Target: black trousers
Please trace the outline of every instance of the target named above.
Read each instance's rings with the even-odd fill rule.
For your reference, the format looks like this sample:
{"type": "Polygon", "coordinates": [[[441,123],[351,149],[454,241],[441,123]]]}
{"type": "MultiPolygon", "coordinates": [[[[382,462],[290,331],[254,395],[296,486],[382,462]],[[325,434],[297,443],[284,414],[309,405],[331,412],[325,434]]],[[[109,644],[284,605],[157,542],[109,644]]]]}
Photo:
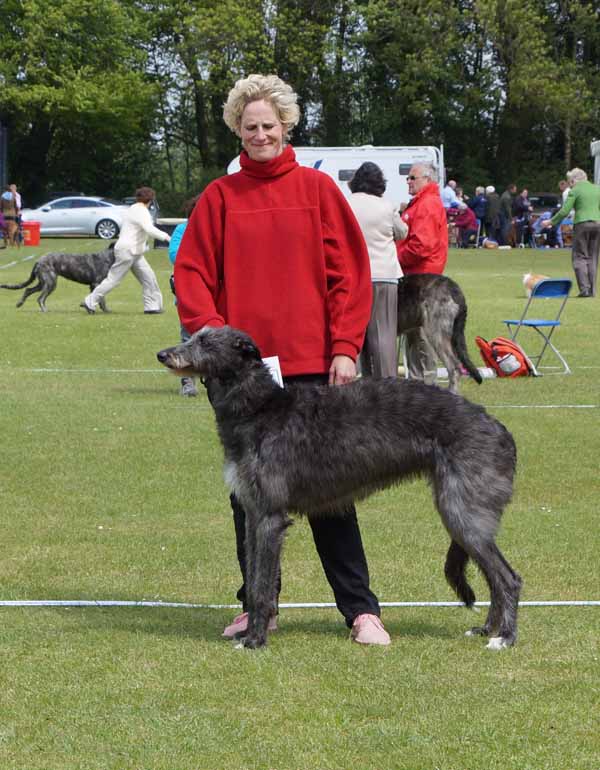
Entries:
{"type": "MultiPolygon", "coordinates": [[[[368,613],[380,616],[380,609],[378,599],[370,589],[368,567],[354,505],[352,504],[341,514],[334,515],[324,514],[309,517],[313,538],[327,579],[332,589],[337,607],[343,616],[349,628],[358,614],[368,613]]],[[[236,537],[237,556],[244,582],[238,591],[237,597],[246,611],[246,593],[245,589],[246,573],[245,529],[246,518],[245,511],[236,497],[232,494],[231,501],[236,537]]],[[[297,377],[286,378],[285,383],[327,384],[327,375],[306,375],[297,377]]],[[[281,575],[278,575],[277,594],[281,591],[281,575]]]]}

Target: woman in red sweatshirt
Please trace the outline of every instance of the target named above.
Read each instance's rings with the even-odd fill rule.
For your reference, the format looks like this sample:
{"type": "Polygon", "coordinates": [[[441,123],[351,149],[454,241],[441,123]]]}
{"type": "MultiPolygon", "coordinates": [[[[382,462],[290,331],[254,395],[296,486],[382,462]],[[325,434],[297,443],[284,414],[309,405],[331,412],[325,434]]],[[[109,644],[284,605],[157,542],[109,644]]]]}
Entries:
{"type": "MultiPolygon", "coordinates": [[[[224,121],[242,139],[241,171],[214,181],[203,191],[187,226],[175,264],[178,310],[182,324],[191,334],[206,325],[219,326],[227,324],[243,330],[255,339],[263,356],[278,356],[284,381],[343,385],[356,377],[356,359],[361,348],[371,309],[371,284],[368,252],[360,229],[342,193],[326,174],[298,165],[293,148],[285,142],[300,116],[295,92],[276,76],[252,75],[236,83],[224,107],[224,121]]],[[[343,517],[320,516],[309,519],[317,549],[328,580],[354,640],[361,643],[389,644],[390,639],[379,619],[379,603],[369,587],[369,574],[353,504],[343,517]]],[[[245,513],[233,494],[232,498],[238,558],[245,578],[245,513]]],[[[244,584],[238,594],[244,610],[223,632],[227,639],[243,633],[247,626],[244,584]]],[[[276,618],[271,618],[270,629],[276,629],[276,618]]]]}

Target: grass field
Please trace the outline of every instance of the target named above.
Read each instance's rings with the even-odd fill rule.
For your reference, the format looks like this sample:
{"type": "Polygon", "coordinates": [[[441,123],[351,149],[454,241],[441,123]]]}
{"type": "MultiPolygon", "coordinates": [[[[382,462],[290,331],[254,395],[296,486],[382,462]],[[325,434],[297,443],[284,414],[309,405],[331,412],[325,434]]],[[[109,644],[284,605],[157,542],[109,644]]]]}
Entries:
{"type": "MultiPolygon", "coordinates": [[[[0,770],[600,770],[600,607],[522,607],[519,645],[501,653],[487,651],[483,640],[463,637],[475,616],[461,607],[385,608],[382,616],[394,642],[389,648],[364,649],[352,644],[336,609],[283,609],[279,629],[264,652],[239,651],[219,636],[234,610],[154,608],[4,608],[0,608],[0,770]]],[[[112,314],[88,316],[78,306],[87,289],[62,279],[42,315],[33,296],[19,311],[14,306],[21,293],[0,290],[1,540],[0,599],[142,600],[212,604],[231,604],[239,581],[231,517],[221,474],[221,453],[206,396],[185,400],[178,395],[178,382],[156,364],[155,351],[178,341],[179,325],[168,291],[169,263],[164,249],[149,254],[168,304],[165,315],[143,316],[140,287],[131,276],[107,299],[112,314]]],[[[524,579],[523,600],[600,600],[599,469],[600,300],[571,299],[555,339],[573,369],[573,375],[462,383],[462,394],[484,405],[514,433],[519,455],[516,493],[504,519],[499,544],[524,579]]],[[[453,601],[442,573],[447,540],[424,481],[371,497],[358,508],[374,588],[381,601],[453,601]]],[[[468,341],[473,360],[479,361],[473,337],[505,334],[501,319],[514,316],[525,302],[520,276],[529,270],[557,277],[572,275],[568,251],[452,251],[446,272],[460,283],[469,301],[468,341]]],[[[282,602],[331,602],[306,522],[299,521],[290,531],[284,556],[282,602]]],[[[100,241],[44,240],[40,247],[0,251],[0,283],[24,280],[34,262],[23,258],[53,250],[97,250],[100,241]]],[[[481,577],[471,573],[479,600],[489,599],[481,577]]]]}

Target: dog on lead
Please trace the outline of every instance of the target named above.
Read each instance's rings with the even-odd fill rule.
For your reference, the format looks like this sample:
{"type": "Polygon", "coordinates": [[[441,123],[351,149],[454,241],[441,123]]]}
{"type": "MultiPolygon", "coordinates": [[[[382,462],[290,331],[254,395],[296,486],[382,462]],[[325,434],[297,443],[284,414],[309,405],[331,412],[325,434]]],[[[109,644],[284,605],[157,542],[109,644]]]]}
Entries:
{"type": "Polygon", "coordinates": [[[243,644],[252,649],[266,645],[268,621],[277,611],[276,580],[285,530],[291,523],[288,513],[334,515],[352,501],[419,475],[431,482],[435,504],[451,540],[445,563],[446,579],[466,606],[472,606],[476,598],[464,572],[470,558],[482,571],[490,589],[491,603],[485,624],[467,633],[488,636],[490,650],[512,646],[517,639],[517,612],[521,581],[494,542],[502,514],[512,495],[517,452],[510,432],[482,408],[446,390],[413,380],[364,378],[340,387],[278,386],[273,379],[251,337],[228,326],[202,329],[187,342],[158,352],[157,360],[177,375],[202,377],[214,412],[225,458],[224,473],[226,482],[246,511],[248,629],[243,644]]]}
{"type": "Polygon", "coordinates": [[[467,314],[467,304],[463,293],[458,284],[447,276],[427,273],[406,275],[399,280],[398,299],[398,335],[406,335],[409,346],[413,337],[422,331],[436,354],[446,368],[448,373],[450,391],[454,393],[458,392],[462,366],[477,383],[481,384],[482,378],[477,368],[469,358],[465,338],[465,329],[467,314]]]}
{"type": "MultiPolygon", "coordinates": [[[[29,296],[40,291],[37,301],[42,312],[47,312],[46,299],[56,288],[58,276],[89,286],[91,291],[102,282],[107,275],[115,259],[113,242],[107,248],[100,252],[87,254],[51,253],[45,254],[35,263],[28,279],[21,284],[0,284],[0,288],[18,290],[27,287],[16,307],[21,307],[29,296]],[[36,279],[37,284],[30,286],[36,279]]],[[[105,312],[109,312],[103,298],[99,302],[101,309],[105,312]]]]}

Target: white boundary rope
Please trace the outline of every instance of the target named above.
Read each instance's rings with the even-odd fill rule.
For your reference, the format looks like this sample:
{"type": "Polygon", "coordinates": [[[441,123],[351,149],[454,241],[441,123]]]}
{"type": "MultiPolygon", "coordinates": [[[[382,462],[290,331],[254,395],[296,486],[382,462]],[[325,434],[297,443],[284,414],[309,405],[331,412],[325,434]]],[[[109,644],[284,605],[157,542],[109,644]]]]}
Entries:
{"type": "MultiPolygon", "coordinates": [[[[223,609],[241,609],[241,604],[209,604],[159,601],[91,600],[0,600],[0,607],[93,607],[97,608],[108,607],[124,607],[198,609],[218,610],[223,609]]],[[[567,607],[600,606],[600,600],[552,600],[550,601],[519,601],[519,607],[567,607]]],[[[409,601],[403,602],[380,602],[380,607],[464,607],[463,602],[445,601],[436,602],[428,601],[409,601]]],[[[308,602],[306,603],[280,603],[278,607],[288,609],[329,608],[336,608],[335,602],[308,602]]],[[[477,607],[488,607],[491,603],[482,601],[473,605],[477,607]]]]}

